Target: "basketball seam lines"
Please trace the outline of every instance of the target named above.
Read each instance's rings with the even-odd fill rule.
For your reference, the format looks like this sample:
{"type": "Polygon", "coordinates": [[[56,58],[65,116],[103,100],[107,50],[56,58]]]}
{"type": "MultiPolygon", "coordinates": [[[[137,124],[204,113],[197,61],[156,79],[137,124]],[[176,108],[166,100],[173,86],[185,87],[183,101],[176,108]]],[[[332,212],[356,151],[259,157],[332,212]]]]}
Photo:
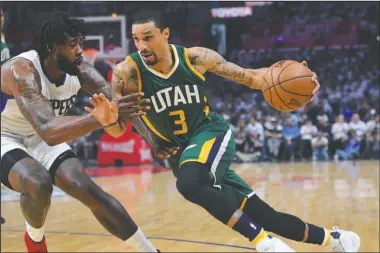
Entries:
{"type": "MultiPolygon", "coordinates": [[[[266,89],[269,90],[270,94],[270,98],[271,104],[273,104],[271,92],[270,88],[266,89]]],[[[263,79],[266,83],[268,87],[270,87],[266,79],[265,80],[265,76],[263,79]]],[[[263,93],[264,95],[265,90],[263,93]]]]}
{"type": "MultiPolygon", "coordinates": [[[[278,97],[286,107],[287,107],[291,110],[296,110],[292,108],[287,105],[282,99],[279,95],[276,89],[273,90],[276,92],[276,93],[278,97]]],[[[274,86],[273,81],[273,68],[272,66],[271,71],[272,87],[274,86]]]]}
{"type": "Polygon", "coordinates": [[[277,84],[274,85],[270,87],[269,86],[268,84],[268,88],[262,92],[266,92],[266,91],[279,85],[283,90],[292,94],[302,96],[311,96],[313,95],[309,95],[303,94],[293,93],[289,91],[284,89],[281,85],[282,84],[287,82],[290,81],[301,78],[310,77],[312,77],[312,75],[308,76],[300,76],[289,79],[281,83],[277,84]]]}

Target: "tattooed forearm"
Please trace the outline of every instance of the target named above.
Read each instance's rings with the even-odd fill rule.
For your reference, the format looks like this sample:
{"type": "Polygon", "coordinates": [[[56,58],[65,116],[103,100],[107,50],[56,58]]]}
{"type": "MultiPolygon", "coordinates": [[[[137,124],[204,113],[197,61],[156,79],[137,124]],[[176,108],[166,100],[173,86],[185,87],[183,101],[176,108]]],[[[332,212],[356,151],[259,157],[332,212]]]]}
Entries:
{"type": "Polygon", "coordinates": [[[83,62],[80,68],[80,72],[77,76],[80,82],[83,89],[92,94],[97,93],[97,94],[102,93],[109,99],[111,99],[112,95],[112,90],[111,86],[95,68],[95,67],[90,64],[86,62],[83,62]]]}
{"type": "Polygon", "coordinates": [[[208,71],[218,75],[225,78],[238,82],[247,86],[254,89],[261,89],[261,81],[262,73],[261,71],[245,69],[233,63],[226,61],[221,55],[214,51],[210,49],[198,47],[193,48],[189,49],[189,59],[191,63],[199,70],[203,73],[208,71]]]}

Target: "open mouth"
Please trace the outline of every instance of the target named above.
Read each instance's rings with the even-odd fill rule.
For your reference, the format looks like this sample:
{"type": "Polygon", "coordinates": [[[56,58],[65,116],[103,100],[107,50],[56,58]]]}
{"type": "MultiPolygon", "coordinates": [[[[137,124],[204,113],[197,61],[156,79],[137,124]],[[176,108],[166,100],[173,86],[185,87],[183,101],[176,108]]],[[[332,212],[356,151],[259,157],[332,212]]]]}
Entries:
{"type": "Polygon", "coordinates": [[[149,60],[149,59],[153,58],[154,55],[150,53],[146,53],[148,54],[141,54],[141,55],[145,61],[149,60]]]}
{"type": "Polygon", "coordinates": [[[78,58],[76,61],[75,59],[75,63],[78,67],[79,66],[83,63],[83,57],[78,58]]]}

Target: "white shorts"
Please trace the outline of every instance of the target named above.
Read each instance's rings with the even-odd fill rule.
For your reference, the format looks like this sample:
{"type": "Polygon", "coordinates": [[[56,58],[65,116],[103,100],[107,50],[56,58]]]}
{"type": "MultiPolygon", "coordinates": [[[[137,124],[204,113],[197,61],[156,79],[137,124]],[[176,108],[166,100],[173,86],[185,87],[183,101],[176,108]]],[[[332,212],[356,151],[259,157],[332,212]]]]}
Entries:
{"type": "Polygon", "coordinates": [[[26,136],[22,136],[14,134],[7,132],[1,132],[1,157],[8,152],[15,149],[21,149],[23,150],[40,163],[41,163],[48,171],[58,156],[59,156],[64,152],[71,149],[69,145],[65,143],[63,143],[53,146],[49,146],[40,136],[36,135],[26,136]]]}

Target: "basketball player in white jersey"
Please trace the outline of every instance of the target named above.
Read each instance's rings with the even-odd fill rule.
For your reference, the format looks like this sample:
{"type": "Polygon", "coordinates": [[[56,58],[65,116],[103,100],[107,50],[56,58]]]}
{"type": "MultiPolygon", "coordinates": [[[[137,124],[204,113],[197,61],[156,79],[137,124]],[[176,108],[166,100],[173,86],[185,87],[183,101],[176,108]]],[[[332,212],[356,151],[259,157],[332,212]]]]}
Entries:
{"type": "MultiPolygon", "coordinates": [[[[92,94],[101,92],[111,99],[111,87],[91,65],[83,61],[81,44],[84,38],[83,20],[71,19],[66,15],[62,15],[39,26],[35,40],[35,49],[16,56],[1,66],[1,91],[8,100],[1,115],[1,182],[9,188],[21,193],[20,203],[23,214],[26,220],[26,230],[24,238],[28,252],[48,252],[44,234],[44,223],[50,206],[53,184],[88,207],[98,220],[111,234],[128,243],[138,251],[151,252],[157,251],[147,239],[119,202],[94,183],[86,173],[80,161],[65,142],[86,134],[102,126],[91,114],[80,116],[63,116],[74,102],[79,89],[83,89],[92,94]]],[[[130,120],[149,108],[149,100],[137,100],[143,94],[134,94],[124,97],[116,103],[122,120],[130,120]]]]}

